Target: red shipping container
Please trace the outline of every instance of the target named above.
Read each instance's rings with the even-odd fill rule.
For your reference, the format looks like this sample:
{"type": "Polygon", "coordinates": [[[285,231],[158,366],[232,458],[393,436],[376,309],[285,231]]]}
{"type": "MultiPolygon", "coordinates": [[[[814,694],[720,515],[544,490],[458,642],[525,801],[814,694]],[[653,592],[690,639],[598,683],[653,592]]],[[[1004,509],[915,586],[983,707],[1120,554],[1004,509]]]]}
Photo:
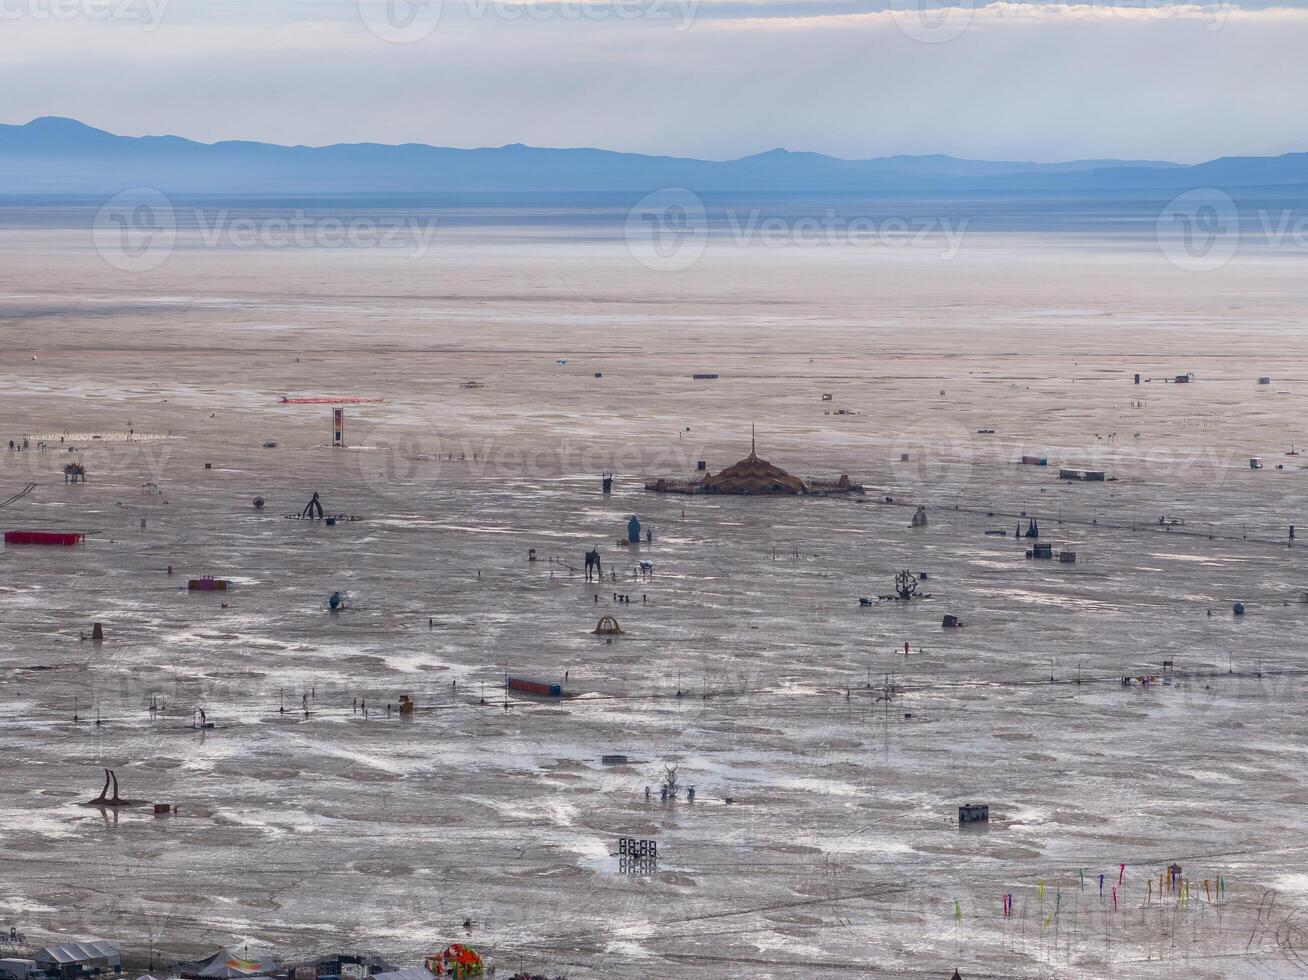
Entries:
{"type": "Polygon", "coordinates": [[[84,541],[84,534],[77,532],[64,532],[21,530],[5,531],[4,538],[6,545],[31,545],[74,546],[84,541]]]}
{"type": "Polygon", "coordinates": [[[506,688],[544,696],[553,696],[557,697],[562,695],[561,685],[544,683],[521,678],[508,677],[506,681],[506,688]]]}

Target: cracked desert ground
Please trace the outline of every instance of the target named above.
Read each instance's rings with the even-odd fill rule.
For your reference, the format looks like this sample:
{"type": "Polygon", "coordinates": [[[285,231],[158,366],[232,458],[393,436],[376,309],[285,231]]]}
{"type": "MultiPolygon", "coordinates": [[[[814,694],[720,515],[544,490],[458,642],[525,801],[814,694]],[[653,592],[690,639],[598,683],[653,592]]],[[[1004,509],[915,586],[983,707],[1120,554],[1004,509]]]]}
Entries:
{"type": "Polygon", "coordinates": [[[1306,519],[1303,411],[1308,390],[1308,283],[1301,255],[1250,248],[1216,271],[1184,272],[1144,238],[979,231],[950,259],[931,249],[765,247],[713,242],[693,267],[671,273],[642,267],[615,234],[511,227],[452,228],[420,259],[401,249],[219,248],[185,236],[162,267],[133,275],[106,264],[77,222],[7,217],[0,232],[1,444],[29,437],[30,451],[3,452],[2,498],[38,486],[0,511],[3,528],[86,531],[79,548],[5,547],[0,558],[0,919],[39,939],[100,935],[163,958],[235,944],[280,956],[371,948],[404,965],[459,939],[506,966],[583,977],[1136,977],[1282,977],[1307,973],[1306,571],[1287,528],[1306,519]],[[760,455],[801,476],[851,475],[864,497],[768,499],[661,496],[644,491],[645,478],[719,469],[748,453],[753,425],[760,455]],[[176,816],[87,808],[109,766],[132,798],[177,804],[176,816]],[[1012,532],[1025,512],[1076,564],[1028,560],[1012,532]],[[658,839],[658,871],[624,875],[615,856],[619,836],[658,839]],[[906,569],[927,574],[924,600],[859,606],[906,569]],[[330,404],[279,404],[281,396],[385,400],[346,406],[345,449],[332,449],[330,404]],[[563,701],[505,697],[505,673],[565,684],[563,701]],[[331,527],[289,520],[318,491],[327,509],[363,518],[331,527]],[[989,803],[989,829],[960,831],[958,805],[989,803]],[[1106,483],[1060,483],[1058,464],[1106,470],[1106,483]],[[697,797],[658,801],[665,763],[697,797]],[[1178,862],[1190,891],[1159,896],[1159,871],[1178,862]],[[633,513],[654,536],[637,549],[617,545],[633,513]],[[582,554],[599,545],[607,578],[586,583],[582,554]],[[187,592],[188,577],[229,578],[230,592],[187,592]],[[625,631],[611,642],[590,632],[606,613],[625,631]],[[85,462],[86,484],[63,483],[69,459],[85,462]],[[418,702],[414,716],[385,712],[404,694],[418,702]],[[1049,468],[1015,465],[1024,453],[1049,457],[1049,468]],[[191,727],[200,706],[215,728],[191,727]]]}

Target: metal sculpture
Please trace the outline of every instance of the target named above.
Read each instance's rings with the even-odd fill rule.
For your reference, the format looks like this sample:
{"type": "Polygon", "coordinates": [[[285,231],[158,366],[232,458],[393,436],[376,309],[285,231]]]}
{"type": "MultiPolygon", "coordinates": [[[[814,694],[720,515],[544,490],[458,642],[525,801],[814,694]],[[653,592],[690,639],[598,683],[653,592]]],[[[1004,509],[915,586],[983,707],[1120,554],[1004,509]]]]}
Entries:
{"type": "Polygon", "coordinates": [[[599,549],[597,546],[585,554],[585,575],[586,581],[593,581],[593,574],[602,579],[602,567],[599,549]]]}
{"type": "Polygon", "coordinates": [[[117,807],[121,806],[132,807],[146,805],[146,801],[128,799],[120,797],[118,780],[114,770],[105,768],[105,782],[100,795],[85,805],[101,807],[117,807]],[[112,784],[112,796],[108,795],[112,784]]]}
{"type": "Polygon", "coordinates": [[[677,792],[677,774],[678,766],[665,764],[665,773],[663,786],[666,791],[666,795],[670,797],[675,796],[677,792]]]}
{"type": "Polygon", "coordinates": [[[900,600],[908,601],[918,595],[918,578],[907,570],[898,573],[895,578],[896,594],[900,600]]]}
{"type": "Polygon", "coordinates": [[[319,492],[314,492],[310,501],[305,507],[301,515],[302,519],[320,519],[324,518],[324,511],[319,499],[319,492]]]}

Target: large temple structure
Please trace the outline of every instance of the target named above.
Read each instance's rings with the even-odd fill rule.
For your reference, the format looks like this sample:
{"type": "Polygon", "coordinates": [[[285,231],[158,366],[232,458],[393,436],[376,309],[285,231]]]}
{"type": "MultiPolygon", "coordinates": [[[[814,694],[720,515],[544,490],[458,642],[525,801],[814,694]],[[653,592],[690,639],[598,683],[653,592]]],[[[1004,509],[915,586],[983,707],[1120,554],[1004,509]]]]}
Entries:
{"type": "Polygon", "coordinates": [[[702,482],[702,492],[724,494],[803,494],[809,491],[804,481],[772,463],[759,457],[752,445],[749,455],[714,475],[706,475],[702,482]]]}
{"type": "Polygon", "coordinates": [[[833,481],[805,480],[791,474],[780,467],[758,456],[752,439],[750,453],[744,458],[715,474],[707,473],[700,479],[684,480],[657,479],[646,482],[646,490],[661,493],[746,495],[819,495],[863,493],[863,486],[850,483],[848,476],[843,474],[833,481]]]}

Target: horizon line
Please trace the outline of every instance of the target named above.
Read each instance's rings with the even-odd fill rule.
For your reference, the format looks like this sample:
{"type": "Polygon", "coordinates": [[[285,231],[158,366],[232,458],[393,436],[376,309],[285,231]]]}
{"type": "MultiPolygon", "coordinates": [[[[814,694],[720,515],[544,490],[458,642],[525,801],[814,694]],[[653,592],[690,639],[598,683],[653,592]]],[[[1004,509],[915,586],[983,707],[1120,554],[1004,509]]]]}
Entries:
{"type": "Polygon", "coordinates": [[[4,122],[0,126],[23,129],[45,122],[70,123],[87,130],[123,139],[175,139],[210,147],[231,143],[249,143],[285,149],[325,149],[366,146],[391,148],[416,147],[473,152],[491,150],[526,149],[559,152],[586,151],[647,158],[680,160],[714,164],[731,164],[773,154],[820,157],[846,163],[855,163],[903,158],[912,159],[937,158],[982,163],[1030,164],[1034,166],[1087,163],[1139,165],[1145,164],[1158,167],[1186,168],[1221,159],[1269,159],[1308,154],[1308,142],[1303,150],[1295,149],[1273,152],[1227,153],[1190,162],[1154,158],[1103,156],[1059,158],[1044,160],[1026,159],[1016,155],[1003,157],[973,157],[944,152],[887,152],[873,156],[845,157],[821,151],[774,146],[731,158],[707,158],[668,152],[647,152],[590,145],[553,146],[515,142],[466,146],[413,140],[397,143],[366,139],[346,140],[320,144],[275,142],[245,137],[234,137],[206,140],[174,133],[122,133],[95,125],[73,116],[45,114],[29,118],[26,122],[4,122]]]}

